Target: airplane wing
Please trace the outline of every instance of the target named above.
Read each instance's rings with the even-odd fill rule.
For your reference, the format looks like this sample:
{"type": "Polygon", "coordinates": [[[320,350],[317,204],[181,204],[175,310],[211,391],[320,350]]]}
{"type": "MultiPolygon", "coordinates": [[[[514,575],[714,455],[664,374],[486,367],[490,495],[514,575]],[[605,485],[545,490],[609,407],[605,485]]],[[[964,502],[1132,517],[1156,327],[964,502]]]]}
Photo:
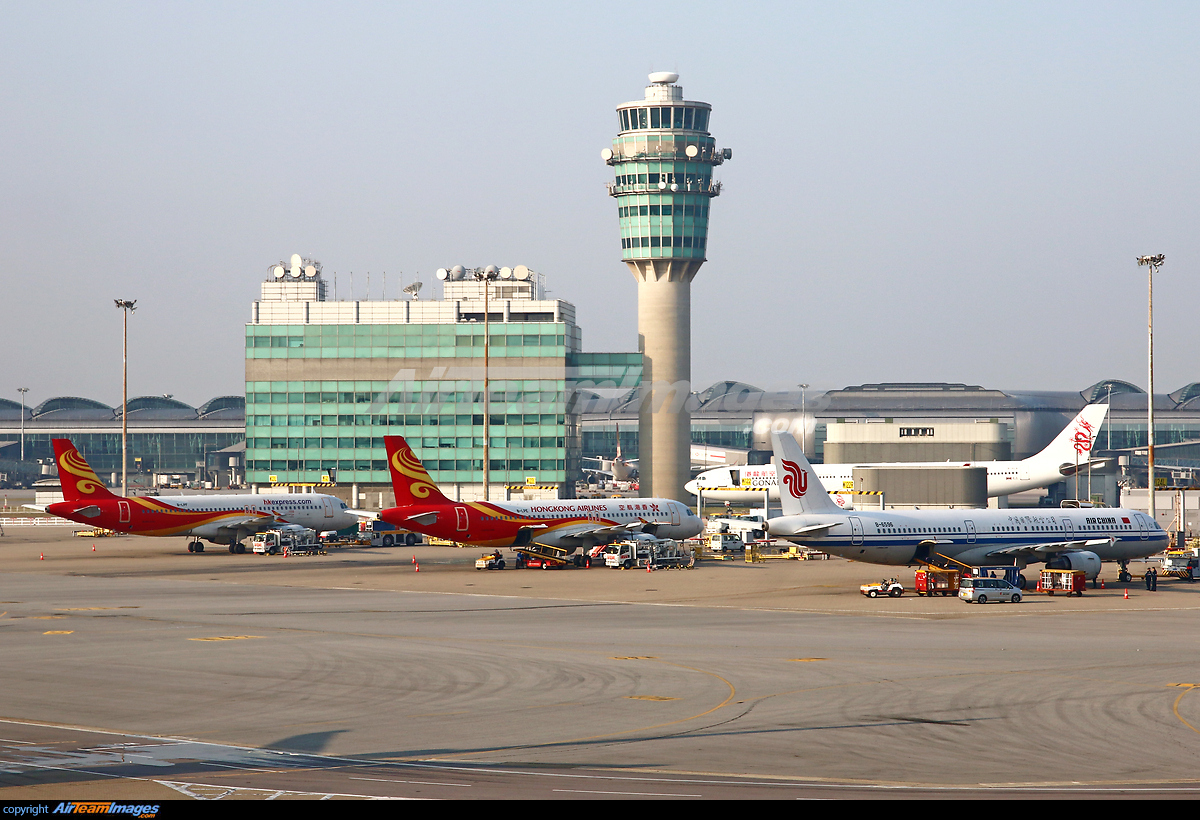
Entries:
{"type": "Polygon", "coordinates": [[[434,524],[436,521],[438,513],[437,510],[409,516],[403,520],[421,526],[428,526],[434,524]]]}
{"type": "Polygon", "coordinates": [[[46,512],[46,505],[28,504],[21,505],[23,509],[28,509],[33,510],[39,512],[46,512]]]}
{"type": "Polygon", "coordinates": [[[238,530],[250,532],[257,532],[265,530],[284,522],[268,515],[249,515],[241,517],[223,520],[216,530],[233,532],[238,530]]]}
{"type": "Polygon", "coordinates": [[[568,547],[588,547],[617,540],[636,532],[647,532],[652,534],[661,526],[670,522],[640,522],[616,525],[603,525],[584,522],[560,527],[548,528],[546,533],[533,534],[532,540],[549,546],[568,547]]]}
{"type": "Polygon", "coordinates": [[[1050,553],[1086,550],[1092,547],[1110,546],[1114,541],[1113,537],[1100,539],[1088,539],[1065,541],[1058,541],[1035,544],[1013,546],[993,551],[988,555],[1025,555],[1031,557],[1040,557],[1050,553]]]}
{"type": "Polygon", "coordinates": [[[343,512],[353,515],[357,517],[369,520],[377,519],[379,516],[379,511],[371,511],[347,508],[343,512]]]}
{"type": "Polygon", "coordinates": [[[837,522],[814,524],[801,527],[790,533],[772,532],[772,534],[782,538],[791,538],[809,534],[813,534],[827,530],[837,525],[837,522]]]}

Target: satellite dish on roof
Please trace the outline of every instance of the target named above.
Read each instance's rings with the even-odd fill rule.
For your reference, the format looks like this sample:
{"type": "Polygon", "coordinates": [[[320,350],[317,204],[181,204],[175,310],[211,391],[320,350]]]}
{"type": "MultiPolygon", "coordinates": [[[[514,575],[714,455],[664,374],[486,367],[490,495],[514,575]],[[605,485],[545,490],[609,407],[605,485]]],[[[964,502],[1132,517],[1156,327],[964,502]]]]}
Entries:
{"type": "Polygon", "coordinates": [[[449,275],[449,271],[444,268],[439,268],[436,272],[436,278],[443,281],[447,279],[449,275]]]}
{"type": "Polygon", "coordinates": [[[411,295],[414,301],[418,299],[418,295],[424,283],[416,281],[411,284],[403,288],[403,291],[411,295]]]}
{"type": "Polygon", "coordinates": [[[604,148],[601,152],[601,158],[606,162],[612,158],[613,154],[612,150],[608,148],[604,148]]]}
{"type": "Polygon", "coordinates": [[[310,278],[314,278],[317,273],[316,267],[310,264],[304,268],[303,272],[306,277],[310,278]]]}
{"type": "Polygon", "coordinates": [[[497,266],[493,265],[489,265],[484,270],[485,274],[492,275],[498,274],[499,270],[497,266]]]}
{"type": "Polygon", "coordinates": [[[524,265],[518,265],[513,270],[514,277],[518,280],[524,281],[530,279],[530,271],[528,267],[524,265]]]}
{"type": "Polygon", "coordinates": [[[690,158],[695,158],[699,153],[699,148],[695,145],[688,145],[685,149],[685,154],[690,158]]]}
{"type": "Polygon", "coordinates": [[[303,260],[299,254],[293,254],[290,260],[290,272],[293,276],[298,277],[301,275],[301,271],[303,260]]]}
{"type": "Polygon", "coordinates": [[[502,267],[499,271],[499,278],[504,279],[511,279],[513,276],[513,269],[509,267],[502,267]]]}
{"type": "Polygon", "coordinates": [[[451,278],[456,281],[460,280],[464,277],[465,269],[463,265],[457,265],[450,269],[451,278]]]}
{"type": "Polygon", "coordinates": [[[278,279],[284,277],[286,272],[282,265],[277,265],[272,267],[271,272],[274,277],[278,279]]]}

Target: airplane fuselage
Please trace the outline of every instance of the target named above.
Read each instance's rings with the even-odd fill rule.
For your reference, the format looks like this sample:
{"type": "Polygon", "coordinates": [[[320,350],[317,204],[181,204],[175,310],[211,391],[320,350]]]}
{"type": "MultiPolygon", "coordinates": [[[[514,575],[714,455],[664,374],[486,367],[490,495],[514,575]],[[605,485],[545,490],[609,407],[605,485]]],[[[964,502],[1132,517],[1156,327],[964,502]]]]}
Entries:
{"type": "Polygon", "coordinates": [[[138,496],[126,498],[113,497],[60,502],[48,505],[46,509],[51,514],[86,525],[150,537],[188,536],[226,542],[230,536],[243,538],[253,529],[261,529],[275,523],[292,523],[319,530],[336,530],[354,525],[358,519],[347,512],[346,505],[335,497],[321,494],[287,494],[273,495],[240,494],[236,495],[138,496]]]}
{"type": "Polygon", "coordinates": [[[384,510],[380,515],[381,520],[437,538],[489,548],[519,546],[535,543],[568,550],[613,541],[641,531],[651,531],[659,538],[685,539],[698,535],[702,529],[701,522],[687,505],[667,499],[631,498],[586,500],[570,499],[527,502],[468,502],[420,503],[384,510]]]}
{"type": "Polygon", "coordinates": [[[780,517],[768,521],[771,535],[854,560],[878,564],[907,565],[936,553],[972,566],[1038,562],[1072,551],[1094,552],[1102,561],[1126,561],[1155,554],[1168,547],[1168,534],[1145,514],[1125,509],[1096,507],[1036,511],[971,509],[967,510],[867,511],[843,514],[815,513],[780,517]],[[832,523],[830,528],[797,534],[798,530],[832,523]]]}
{"type": "MultiPolygon", "coordinates": [[[[958,462],[941,462],[934,464],[927,462],[811,465],[826,490],[836,493],[840,491],[847,492],[854,490],[853,470],[860,467],[866,468],[883,467],[891,468],[938,467],[984,467],[987,471],[987,493],[990,498],[1047,486],[1064,479],[1063,465],[1052,463],[1031,463],[1027,461],[958,462]]],[[[712,469],[701,473],[685,487],[694,495],[702,492],[705,501],[758,503],[765,489],[771,502],[780,500],[777,476],[773,465],[767,465],[712,469]]]]}

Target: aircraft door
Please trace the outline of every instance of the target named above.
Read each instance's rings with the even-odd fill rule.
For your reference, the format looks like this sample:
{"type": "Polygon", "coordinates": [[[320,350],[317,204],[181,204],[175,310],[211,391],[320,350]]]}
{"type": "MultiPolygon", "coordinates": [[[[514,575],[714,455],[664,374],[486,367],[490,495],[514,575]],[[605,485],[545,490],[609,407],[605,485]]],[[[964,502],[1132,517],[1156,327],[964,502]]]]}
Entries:
{"type": "Polygon", "coordinates": [[[458,532],[467,532],[469,525],[469,520],[467,507],[455,507],[458,532]]]}
{"type": "Polygon", "coordinates": [[[324,518],[333,518],[333,509],[331,499],[327,496],[322,497],[322,503],[324,515],[324,518]]]}
{"type": "Polygon", "coordinates": [[[1068,518],[1063,518],[1062,522],[1065,538],[1071,541],[1074,537],[1073,522],[1068,518]]]}
{"type": "Polygon", "coordinates": [[[862,523],[860,519],[856,517],[850,517],[850,521],[852,529],[852,543],[856,545],[861,545],[864,540],[864,532],[862,523]]]}
{"type": "Polygon", "coordinates": [[[1136,513],[1135,516],[1138,522],[1139,536],[1141,540],[1146,540],[1148,537],[1149,522],[1148,518],[1140,513],[1136,513]]]}
{"type": "Polygon", "coordinates": [[[679,526],[680,522],[679,504],[675,503],[670,504],[671,514],[671,524],[674,526],[679,526]]]}
{"type": "Polygon", "coordinates": [[[119,522],[125,524],[130,523],[131,517],[131,511],[129,502],[125,500],[121,500],[118,502],[119,516],[119,522]]]}
{"type": "Polygon", "coordinates": [[[964,525],[967,535],[967,543],[975,543],[976,539],[976,531],[975,526],[972,520],[965,520],[964,525]]]}

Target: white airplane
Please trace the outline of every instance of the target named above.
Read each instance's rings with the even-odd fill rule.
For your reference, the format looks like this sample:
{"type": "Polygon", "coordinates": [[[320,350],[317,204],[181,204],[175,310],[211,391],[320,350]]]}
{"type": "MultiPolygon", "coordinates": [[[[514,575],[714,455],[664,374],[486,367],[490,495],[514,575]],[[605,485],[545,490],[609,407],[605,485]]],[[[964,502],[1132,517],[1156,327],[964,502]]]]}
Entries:
{"type": "Polygon", "coordinates": [[[1129,581],[1128,560],[1155,554],[1168,547],[1169,535],[1145,514],[1127,509],[1095,507],[1047,510],[1029,514],[1022,510],[963,509],[846,512],[831,499],[792,435],[775,432],[772,436],[775,467],[783,477],[782,516],[767,520],[770,535],[857,561],[891,565],[906,565],[927,561],[939,555],[972,566],[1016,565],[1044,562],[1050,568],[1084,570],[1090,580],[1096,578],[1103,560],[1121,563],[1121,581],[1129,581]]]}
{"type": "MultiPolygon", "coordinates": [[[[983,467],[987,468],[987,495],[993,497],[1048,486],[1087,468],[1089,463],[1094,467],[1104,464],[1104,460],[1089,459],[1090,451],[1109,408],[1106,403],[1085,406],[1048,446],[1034,456],[1018,461],[928,462],[814,465],[815,473],[826,487],[833,491],[835,502],[846,510],[854,507],[848,495],[837,492],[853,489],[853,470],[857,467],[914,467],[937,466],[983,467]]],[[[776,469],[772,464],[752,467],[717,468],[703,472],[684,486],[693,496],[702,493],[705,501],[758,503],[765,488],[771,501],[780,501],[776,469]]]]}
{"type": "Polygon", "coordinates": [[[637,466],[638,460],[627,461],[622,458],[619,425],[616,426],[617,439],[616,454],[614,459],[610,460],[598,457],[584,457],[584,461],[595,461],[599,463],[599,467],[595,468],[584,467],[582,471],[618,481],[629,481],[638,476],[637,466]]]}

